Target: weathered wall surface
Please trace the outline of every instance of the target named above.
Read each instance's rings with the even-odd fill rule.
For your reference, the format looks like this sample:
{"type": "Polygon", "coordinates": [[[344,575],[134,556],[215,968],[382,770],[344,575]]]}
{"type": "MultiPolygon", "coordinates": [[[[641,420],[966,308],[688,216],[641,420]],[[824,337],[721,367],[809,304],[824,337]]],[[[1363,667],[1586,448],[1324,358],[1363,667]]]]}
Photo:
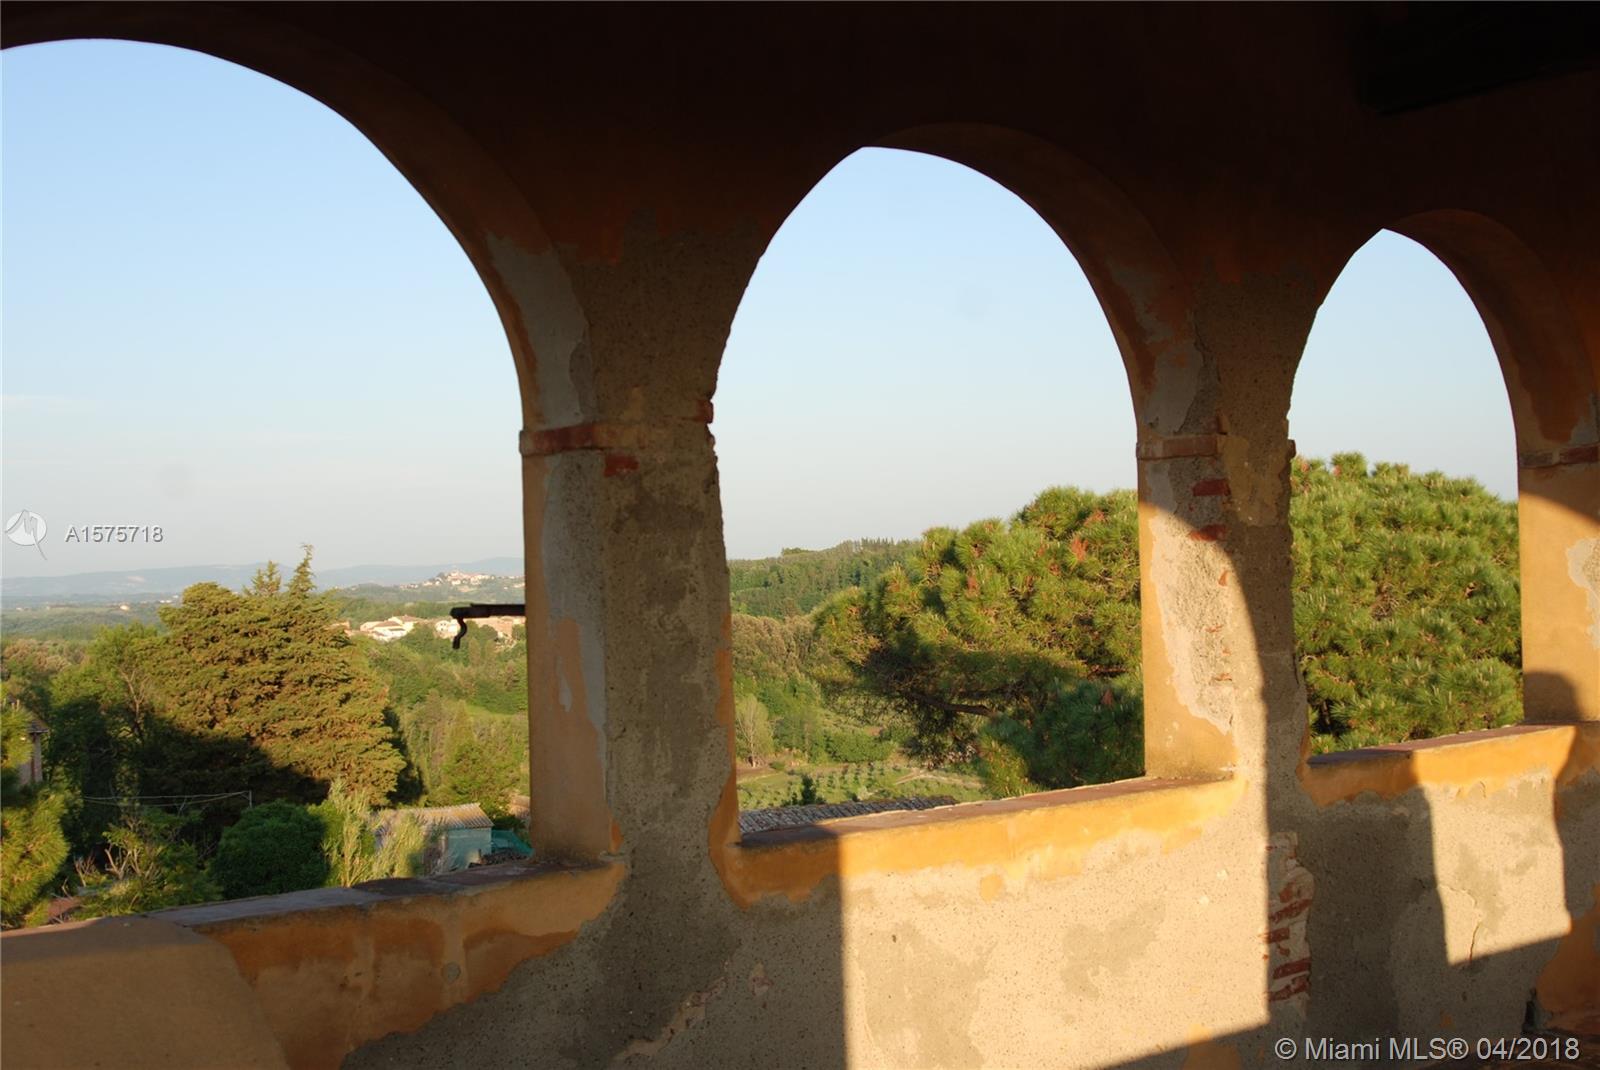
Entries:
{"type": "MultiPolygon", "coordinates": [[[[1363,102],[1386,32],[1410,16],[1393,7],[883,7],[781,8],[13,4],[7,11],[7,44],[95,34],[187,45],[252,66],[324,100],[372,137],[440,213],[482,274],[512,339],[522,390],[536,846],[613,876],[517,893],[529,916],[497,910],[469,931],[417,898],[354,918],[305,919],[372,951],[297,957],[286,937],[264,1000],[279,1043],[298,1065],[460,1065],[1263,1066],[1275,1036],[1514,1032],[1532,990],[1552,1013],[1600,1002],[1595,898],[1600,879],[1600,600],[1593,582],[1600,544],[1600,220],[1592,196],[1600,181],[1600,75],[1569,73],[1387,115],[1363,102]],[[736,844],[728,597],[711,415],[718,362],[746,280],[787,212],[837,160],[870,143],[941,153],[990,174],[1033,204],[1084,264],[1123,351],[1138,422],[1148,769],[1154,780],[736,844]],[[1559,726],[1308,766],[1290,611],[1287,412],[1297,364],[1318,305],[1351,254],[1386,225],[1419,239],[1451,265],[1479,305],[1503,363],[1522,456],[1522,543],[1529,720],[1559,726]],[[288,998],[301,970],[353,998],[366,1030],[307,1045],[322,1018],[288,998]],[[522,952],[465,982],[438,980],[471,934],[522,952]],[[357,979],[397,941],[405,983],[374,989],[357,979]]],[[[239,928],[213,934],[252,975],[239,928]]]]}
{"type": "Polygon", "coordinates": [[[1318,878],[1313,909],[1308,912],[1311,951],[1309,1031],[1314,1035],[1512,1036],[1520,1031],[1531,998],[1546,1019],[1595,1008],[1600,994],[1600,962],[1591,919],[1600,882],[1600,730],[1583,728],[1501,730],[1394,748],[1364,760],[1345,759],[1309,767],[1295,821],[1302,824],[1300,857],[1318,878]]]}

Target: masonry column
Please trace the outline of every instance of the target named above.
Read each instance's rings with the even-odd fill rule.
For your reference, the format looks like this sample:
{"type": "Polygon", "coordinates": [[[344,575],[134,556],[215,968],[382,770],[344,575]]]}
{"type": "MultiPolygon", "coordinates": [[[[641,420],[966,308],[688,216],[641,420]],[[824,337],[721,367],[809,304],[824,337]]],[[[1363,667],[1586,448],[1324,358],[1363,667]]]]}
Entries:
{"type": "Polygon", "coordinates": [[[1531,722],[1600,722],[1600,445],[1587,445],[1522,453],[1520,460],[1518,512],[1519,525],[1525,721],[1531,722]]]}
{"type": "Polygon", "coordinates": [[[1297,754],[1299,739],[1288,728],[1303,710],[1293,652],[1288,486],[1290,452],[1286,416],[1295,356],[1313,311],[1294,288],[1275,283],[1221,285],[1212,279],[1194,285],[1188,309],[1194,341],[1188,359],[1160,364],[1140,405],[1139,492],[1147,775],[1173,777],[1242,776],[1261,789],[1269,745],[1280,759],[1297,754]]]}
{"type": "Polygon", "coordinates": [[[1196,285],[1193,313],[1199,353],[1214,377],[1183,409],[1187,422],[1165,435],[1145,421],[1139,445],[1141,559],[1146,690],[1147,773],[1159,776],[1213,776],[1230,773],[1258,782],[1293,769],[1298,752],[1305,705],[1294,663],[1288,473],[1293,447],[1287,436],[1287,412],[1296,356],[1315,310],[1301,287],[1288,280],[1262,279],[1221,284],[1213,280],[1196,285]]]}
{"type": "MultiPolygon", "coordinates": [[[[701,773],[715,782],[704,789],[712,803],[727,774],[726,746],[717,746],[718,663],[727,598],[719,496],[709,427],[709,401],[691,413],[657,411],[652,418],[600,420],[522,433],[530,638],[530,751],[533,833],[541,852],[586,859],[618,851],[630,824],[634,836],[660,839],[662,821],[688,806],[701,773]]],[[[700,815],[698,852],[704,855],[705,815],[700,815]]]]}
{"type": "Polygon", "coordinates": [[[729,327],[763,242],[755,232],[663,235],[652,223],[635,220],[612,256],[560,255],[584,319],[580,337],[563,346],[564,363],[540,362],[541,418],[522,433],[528,600],[532,835],[541,854],[579,859],[626,859],[634,881],[649,875],[683,887],[712,872],[708,831],[732,770],[727,579],[709,401],[729,327]]]}

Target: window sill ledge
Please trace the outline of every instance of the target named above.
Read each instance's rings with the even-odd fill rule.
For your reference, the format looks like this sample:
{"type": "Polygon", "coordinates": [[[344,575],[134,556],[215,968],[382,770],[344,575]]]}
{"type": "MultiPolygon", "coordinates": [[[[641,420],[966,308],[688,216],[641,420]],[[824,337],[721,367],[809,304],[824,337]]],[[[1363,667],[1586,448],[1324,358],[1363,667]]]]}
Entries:
{"type": "Polygon", "coordinates": [[[1301,764],[1298,777],[1305,792],[1319,807],[1349,801],[1367,793],[1388,800],[1417,787],[1434,786],[1464,790],[1480,784],[1486,793],[1495,793],[1514,781],[1541,774],[1552,777],[1561,789],[1589,771],[1600,771],[1600,721],[1569,724],[1527,724],[1314,756],[1301,764]]]}
{"type": "Polygon", "coordinates": [[[62,978],[74,978],[71,1005],[107,1007],[113,1012],[88,1024],[77,1046],[93,1052],[102,1033],[107,1053],[114,1053],[129,1022],[162,1023],[152,1045],[181,1048],[191,1030],[216,1029],[186,1018],[190,990],[216,965],[216,944],[232,956],[230,984],[247,994],[229,1003],[229,1027],[249,1032],[243,1014],[260,1015],[292,1067],[335,1067],[357,1046],[391,1033],[414,1030],[437,1013],[500,987],[515,966],[567,944],[610,904],[625,870],[620,863],[572,866],[518,862],[431,878],[394,880],[183,907],[127,918],[110,918],[7,933],[2,937],[7,1031],[49,1037],[57,1033],[59,1005],[47,1000],[12,1001],[12,993],[51,992],[62,978]],[[153,973],[139,946],[166,947],[173,962],[153,973]],[[128,943],[131,931],[143,932],[142,944],[128,943]]]}
{"type": "Polygon", "coordinates": [[[976,870],[1023,867],[1032,875],[1047,879],[1081,873],[1088,853],[1098,845],[1129,834],[1150,837],[1165,851],[1197,837],[1208,822],[1229,810],[1242,794],[1243,783],[1234,779],[1208,780],[1140,778],[1120,782],[916,811],[895,811],[749,834],[723,850],[720,868],[731,894],[743,907],[770,895],[784,895],[791,901],[806,900],[826,877],[845,879],[866,874],[904,872],[956,865],[976,870]]]}

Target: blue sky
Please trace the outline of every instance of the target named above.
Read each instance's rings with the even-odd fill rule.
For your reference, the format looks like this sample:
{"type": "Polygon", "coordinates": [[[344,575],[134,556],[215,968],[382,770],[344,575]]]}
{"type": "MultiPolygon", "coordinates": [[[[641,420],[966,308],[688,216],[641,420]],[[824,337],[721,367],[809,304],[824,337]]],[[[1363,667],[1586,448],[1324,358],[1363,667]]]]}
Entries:
{"type": "MultiPolygon", "coordinates": [[[[25,575],[294,558],[301,542],[315,543],[319,566],[460,561],[521,552],[516,387],[508,349],[488,296],[446,229],[380,154],[341,118],[295,91],[243,69],[179,49],[85,41],[5,51],[0,182],[0,388],[4,395],[0,511],[35,510],[51,524],[45,554],[2,542],[5,574],[25,575]],[[67,524],[162,524],[161,545],[87,546],[59,541],[67,524]]],[[[718,385],[715,425],[729,554],[750,557],[859,537],[910,537],[927,527],[1011,513],[1046,485],[1131,486],[1135,432],[1124,375],[1104,318],[1073,258],[1036,215],[1002,187],[961,166],[914,154],[868,149],[841,163],[792,214],[761,261],[733,326],[718,385]]],[[[1290,434],[1313,456],[1344,449],[1477,478],[1509,497],[1515,476],[1509,408],[1482,322],[1445,268],[1413,243],[1386,233],[1357,254],[1321,310],[1297,384],[1290,434]]]]}

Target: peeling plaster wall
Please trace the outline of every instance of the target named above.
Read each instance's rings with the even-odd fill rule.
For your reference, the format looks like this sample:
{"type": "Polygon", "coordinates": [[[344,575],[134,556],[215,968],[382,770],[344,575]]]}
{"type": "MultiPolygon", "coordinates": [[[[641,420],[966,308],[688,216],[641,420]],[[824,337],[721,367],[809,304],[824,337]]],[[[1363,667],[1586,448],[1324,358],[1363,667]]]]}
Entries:
{"type": "MultiPolygon", "coordinates": [[[[1425,784],[1398,790],[1408,777],[1374,773],[1381,756],[1342,769],[1342,798],[1318,802],[1297,785],[1291,826],[1265,839],[1260,796],[1243,784],[1229,789],[1226,808],[1194,822],[1187,837],[1133,830],[1108,834],[1063,865],[1058,849],[1009,850],[995,841],[1027,842],[1016,824],[968,836],[969,863],[877,870],[872,859],[904,857],[881,846],[839,875],[770,892],[744,911],[718,912],[719,946],[707,950],[692,925],[669,945],[686,959],[710,950],[716,966],[663,1001],[657,1019],[609,1051],[562,1047],[544,1065],[578,1065],[647,1056],[651,1065],[1102,1066],[1172,1067],[1220,1052],[1244,1066],[1275,1066],[1269,1042],[1278,1035],[1366,1038],[1374,1035],[1509,1036],[1519,1032],[1534,989],[1546,1014],[1592,1006],[1600,978],[1594,923],[1600,874],[1600,732],[1588,730],[1534,742],[1497,733],[1419,771],[1425,784]]],[[[517,1053],[478,1038],[533,1010],[540,1034],[555,1029],[602,994],[572,985],[605,983],[583,967],[583,941],[616,939],[604,918],[577,943],[527,967],[502,990],[411,1035],[378,1042],[351,1057],[353,1066],[421,1065],[466,1055],[490,1065],[516,1065],[517,1053]]],[[[610,913],[628,910],[633,900],[624,891],[610,913]]]]}
{"type": "Polygon", "coordinates": [[[1103,845],[1073,878],[1042,879],[956,866],[928,873],[884,875],[846,887],[844,907],[846,1014],[852,1061],[861,1066],[1096,1066],[1185,1048],[1200,1035],[1223,1035],[1251,1028],[1262,1016],[1260,919],[1265,911],[1263,860],[1256,851],[1242,851],[1251,822],[1245,805],[1200,838],[1168,854],[1138,835],[1103,845]]]}
{"type": "MultiPolygon", "coordinates": [[[[326,101],[375,141],[447,221],[494,295],[519,366],[525,506],[535,846],[586,875],[463,899],[393,888],[355,911],[187,928],[228,949],[255,998],[214,1012],[259,1042],[260,1009],[292,1064],[353,1066],[1268,1066],[1274,1035],[1514,1032],[1531,991],[1551,1014],[1599,1003],[1600,670],[1592,564],[1600,520],[1594,437],[1600,346],[1600,142],[1573,132],[1594,129],[1600,74],[1537,80],[1390,116],[1362,105],[1357,59],[1393,9],[1360,6],[688,7],[55,4],[12,0],[6,43],[112,35],[202,49],[250,65],[326,101]],[[1080,257],[1122,347],[1138,421],[1148,773],[1160,780],[919,817],[874,818],[780,844],[736,846],[728,598],[712,415],[718,362],[747,279],[786,214],[837,160],[870,143],[942,153],[992,174],[1033,205],[1080,257]],[[1305,702],[1292,640],[1287,413],[1297,363],[1319,302],[1353,252],[1383,226],[1398,226],[1444,256],[1478,302],[1504,363],[1523,457],[1521,516],[1529,720],[1586,724],[1305,765],[1305,702]],[[265,946],[275,973],[251,966],[265,946]]],[[[143,992],[181,1028],[198,964],[143,992]]],[[[112,1052],[134,1002],[75,1040],[112,1052]]],[[[131,967],[89,939],[84,961],[113,972],[131,967]]],[[[6,1045],[16,1034],[8,979],[6,1045]]]]}
{"type": "Polygon", "coordinates": [[[1594,758],[1600,735],[1590,728],[1572,747],[1556,747],[1551,763],[1518,762],[1496,769],[1489,754],[1478,771],[1415,786],[1391,796],[1382,783],[1306,815],[1299,854],[1318,877],[1315,907],[1310,911],[1311,971],[1310,1031],[1327,1035],[1510,1036],[1520,1033],[1531,998],[1544,1019],[1600,1006],[1600,945],[1595,942],[1592,922],[1600,889],[1600,767],[1594,758]]]}

